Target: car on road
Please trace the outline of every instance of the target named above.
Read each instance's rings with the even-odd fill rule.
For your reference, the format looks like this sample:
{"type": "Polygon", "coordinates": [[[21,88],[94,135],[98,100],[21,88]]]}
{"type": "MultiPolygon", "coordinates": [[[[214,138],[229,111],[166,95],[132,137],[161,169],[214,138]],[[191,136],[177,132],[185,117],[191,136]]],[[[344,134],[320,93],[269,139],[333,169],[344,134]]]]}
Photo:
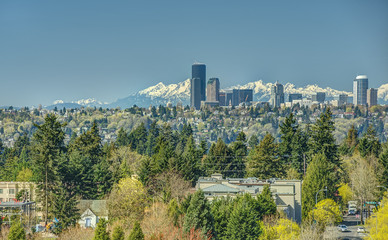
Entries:
{"type": "Polygon", "coordinates": [[[359,227],[358,226],[357,233],[366,233],[366,231],[364,227],[359,227]]]}
{"type": "Polygon", "coordinates": [[[338,228],[339,231],[344,232],[345,232],[349,231],[346,225],[339,225],[338,228]]]}
{"type": "Polygon", "coordinates": [[[349,215],[355,215],[356,213],[356,211],[354,210],[349,210],[349,215]]]}

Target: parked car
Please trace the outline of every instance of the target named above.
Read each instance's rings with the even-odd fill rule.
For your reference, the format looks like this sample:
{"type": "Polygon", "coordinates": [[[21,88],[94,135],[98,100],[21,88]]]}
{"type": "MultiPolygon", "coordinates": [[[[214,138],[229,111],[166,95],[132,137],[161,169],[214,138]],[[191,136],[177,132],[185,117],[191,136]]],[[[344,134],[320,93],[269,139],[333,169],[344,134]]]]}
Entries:
{"type": "Polygon", "coordinates": [[[349,210],[349,215],[355,215],[356,213],[356,211],[354,210],[349,210]]]}
{"type": "Polygon", "coordinates": [[[366,233],[366,231],[364,227],[359,227],[358,226],[357,233],[366,233]]]}
{"type": "Polygon", "coordinates": [[[347,226],[345,225],[339,225],[338,228],[339,231],[343,232],[347,232],[348,230],[347,226]]]}

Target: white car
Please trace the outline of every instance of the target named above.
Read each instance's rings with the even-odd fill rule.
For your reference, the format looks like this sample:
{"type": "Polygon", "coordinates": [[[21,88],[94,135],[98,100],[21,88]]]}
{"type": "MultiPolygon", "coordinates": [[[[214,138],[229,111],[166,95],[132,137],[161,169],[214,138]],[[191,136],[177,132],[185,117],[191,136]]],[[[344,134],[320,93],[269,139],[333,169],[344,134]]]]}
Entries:
{"type": "Polygon", "coordinates": [[[357,233],[366,233],[366,231],[364,227],[359,227],[358,226],[357,233]]]}
{"type": "Polygon", "coordinates": [[[338,228],[339,231],[343,232],[347,232],[348,230],[347,226],[345,225],[339,225],[338,228]]]}

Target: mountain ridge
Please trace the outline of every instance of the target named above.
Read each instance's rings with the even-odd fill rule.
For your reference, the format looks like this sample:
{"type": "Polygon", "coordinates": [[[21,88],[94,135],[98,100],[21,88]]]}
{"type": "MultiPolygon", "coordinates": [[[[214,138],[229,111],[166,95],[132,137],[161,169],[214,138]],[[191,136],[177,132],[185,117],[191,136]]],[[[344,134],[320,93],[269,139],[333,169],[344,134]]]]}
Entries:
{"type": "MultiPolygon", "coordinates": [[[[114,102],[110,103],[102,102],[92,98],[69,102],[71,103],[86,107],[103,107],[114,108],[118,107],[125,108],[131,107],[135,105],[142,107],[165,105],[169,103],[175,104],[180,103],[184,105],[189,105],[190,99],[190,79],[183,80],[185,81],[166,85],[162,82],[139,91],[124,98],[120,98],[114,102]]],[[[331,99],[340,94],[346,94],[350,97],[352,97],[352,92],[334,89],[329,87],[323,88],[316,84],[310,84],[303,87],[297,87],[291,83],[287,83],[283,85],[285,94],[298,93],[302,94],[303,97],[311,97],[311,95],[317,92],[325,92],[327,98],[331,99]]],[[[236,89],[253,89],[254,93],[254,101],[268,101],[270,96],[271,88],[275,83],[266,83],[262,80],[256,81],[241,85],[237,85],[225,88],[225,90],[236,89]]],[[[388,84],[383,84],[378,89],[378,99],[380,104],[384,103],[388,103],[388,84]]],[[[54,103],[63,105],[65,102],[61,100],[58,100],[54,103]]]]}

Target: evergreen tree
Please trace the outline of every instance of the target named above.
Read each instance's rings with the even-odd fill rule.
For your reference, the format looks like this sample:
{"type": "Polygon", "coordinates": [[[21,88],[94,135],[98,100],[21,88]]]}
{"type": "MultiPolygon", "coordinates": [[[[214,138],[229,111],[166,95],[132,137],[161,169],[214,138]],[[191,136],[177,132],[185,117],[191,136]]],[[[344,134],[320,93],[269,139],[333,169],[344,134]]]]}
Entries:
{"type": "Polygon", "coordinates": [[[248,142],[248,144],[250,148],[250,149],[254,149],[254,147],[258,145],[258,139],[256,135],[254,133],[250,138],[248,142]]]}
{"type": "Polygon", "coordinates": [[[123,128],[120,128],[120,129],[117,136],[116,142],[115,142],[118,147],[122,146],[126,146],[130,144],[130,140],[129,136],[123,128]]]}
{"type": "Polygon", "coordinates": [[[189,181],[194,185],[196,181],[197,181],[201,174],[200,165],[200,154],[195,145],[194,140],[192,136],[190,136],[187,141],[186,147],[182,157],[183,161],[181,164],[180,171],[182,174],[185,180],[189,181]]]}
{"type": "Polygon", "coordinates": [[[133,229],[132,229],[130,234],[128,238],[128,240],[144,240],[144,235],[143,233],[140,225],[139,222],[136,221],[134,224],[133,229]]]}
{"type": "Polygon", "coordinates": [[[259,213],[255,211],[254,204],[255,206],[254,200],[249,194],[245,194],[237,198],[236,200],[228,221],[226,233],[227,239],[244,240],[251,240],[258,239],[259,235],[261,234],[260,223],[258,219],[259,213]]]}
{"type": "Polygon", "coordinates": [[[388,186],[388,148],[386,148],[384,152],[380,155],[379,162],[382,169],[382,171],[379,178],[379,181],[382,186],[388,186]]]}
{"type": "Polygon", "coordinates": [[[148,133],[143,122],[139,125],[139,126],[132,131],[129,136],[131,148],[134,150],[135,150],[140,154],[144,154],[146,151],[146,147],[147,137],[148,133]]]}
{"type": "Polygon", "coordinates": [[[55,188],[55,182],[58,181],[58,175],[57,171],[58,167],[58,159],[60,155],[64,150],[64,131],[61,129],[65,126],[59,123],[55,115],[54,114],[50,114],[45,117],[45,122],[41,125],[34,125],[37,129],[34,135],[33,158],[33,165],[35,169],[35,174],[38,188],[41,190],[40,192],[45,212],[45,222],[47,223],[49,208],[49,200],[55,188]]]}
{"type": "Polygon", "coordinates": [[[275,215],[277,211],[276,204],[274,201],[272,197],[272,194],[268,185],[264,186],[263,190],[257,197],[257,210],[259,213],[259,218],[261,219],[265,216],[275,215]]]}
{"type": "Polygon", "coordinates": [[[214,229],[214,221],[213,216],[210,209],[210,205],[204,195],[202,190],[199,190],[191,196],[190,203],[189,207],[187,208],[187,212],[184,218],[184,229],[187,233],[192,229],[201,229],[204,235],[216,237],[214,229]]]}
{"type": "Polygon", "coordinates": [[[66,185],[61,185],[63,186],[58,186],[53,196],[53,203],[52,210],[53,216],[59,220],[58,227],[54,229],[59,232],[71,226],[75,225],[80,216],[79,209],[77,208],[78,202],[75,195],[74,191],[70,189],[66,189],[66,185]]]}
{"type": "Polygon", "coordinates": [[[207,156],[203,162],[203,170],[208,176],[216,172],[222,173],[226,177],[234,176],[239,170],[239,165],[234,162],[234,158],[232,150],[227,146],[220,137],[217,142],[210,147],[209,152],[207,156]]]}
{"type": "Polygon", "coordinates": [[[349,130],[347,134],[346,143],[349,148],[353,148],[353,149],[357,146],[358,142],[358,133],[356,129],[355,128],[354,123],[351,128],[349,130]]]}
{"type": "Polygon", "coordinates": [[[240,132],[236,140],[232,145],[232,150],[234,157],[233,159],[232,157],[233,164],[235,165],[234,169],[236,172],[232,174],[229,175],[232,177],[236,177],[240,178],[244,177],[245,173],[245,165],[243,160],[247,154],[248,150],[247,151],[246,140],[246,136],[244,132],[240,132]]]}
{"type": "Polygon", "coordinates": [[[334,122],[332,119],[332,113],[330,109],[331,108],[327,108],[324,113],[323,112],[312,127],[310,139],[310,144],[309,144],[311,156],[317,153],[323,153],[328,161],[332,163],[336,166],[340,166],[340,161],[338,155],[337,147],[333,133],[335,129],[334,126],[334,122]]]}
{"type": "Polygon", "coordinates": [[[24,229],[22,225],[19,221],[16,221],[15,223],[14,221],[10,229],[8,236],[8,240],[26,240],[26,234],[24,229]]]}
{"type": "Polygon", "coordinates": [[[223,239],[228,240],[227,232],[228,226],[228,220],[230,219],[230,215],[233,209],[233,205],[234,201],[229,197],[225,198],[224,197],[213,200],[211,204],[211,210],[212,214],[214,217],[214,225],[215,231],[217,234],[218,239],[225,240],[223,239]]]}
{"type": "Polygon", "coordinates": [[[249,155],[247,159],[247,177],[256,177],[264,179],[278,177],[280,177],[284,175],[283,165],[282,167],[280,163],[280,159],[278,156],[278,147],[274,140],[273,136],[268,133],[260,143],[253,149],[255,150],[250,151],[249,155]]]}
{"type": "Polygon", "coordinates": [[[371,155],[375,156],[377,158],[379,157],[381,150],[381,145],[376,135],[376,133],[372,125],[370,125],[367,130],[367,132],[362,138],[360,141],[358,148],[359,151],[361,156],[364,157],[371,155]]]}
{"type": "Polygon", "coordinates": [[[154,153],[154,149],[156,145],[156,141],[159,135],[159,128],[156,121],[155,121],[151,123],[147,138],[146,147],[146,153],[148,156],[152,156],[154,153]]]}
{"type": "MultiPolygon", "coordinates": [[[[308,216],[308,214],[313,208],[315,204],[315,198],[318,191],[327,187],[327,196],[332,197],[336,189],[335,186],[337,180],[334,169],[334,165],[328,161],[326,157],[323,153],[318,153],[320,154],[315,155],[312,160],[307,169],[306,175],[303,182],[302,187],[302,215],[304,218],[308,216]]],[[[318,201],[324,199],[324,192],[320,192],[318,196],[318,201]]]]}
{"type": "Polygon", "coordinates": [[[107,225],[107,221],[103,218],[100,218],[94,233],[95,233],[93,240],[110,240],[109,233],[106,229],[107,225]]]}
{"type": "Polygon", "coordinates": [[[112,238],[112,240],[124,240],[125,236],[123,229],[121,226],[116,226],[113,231],[112,238]]]}

